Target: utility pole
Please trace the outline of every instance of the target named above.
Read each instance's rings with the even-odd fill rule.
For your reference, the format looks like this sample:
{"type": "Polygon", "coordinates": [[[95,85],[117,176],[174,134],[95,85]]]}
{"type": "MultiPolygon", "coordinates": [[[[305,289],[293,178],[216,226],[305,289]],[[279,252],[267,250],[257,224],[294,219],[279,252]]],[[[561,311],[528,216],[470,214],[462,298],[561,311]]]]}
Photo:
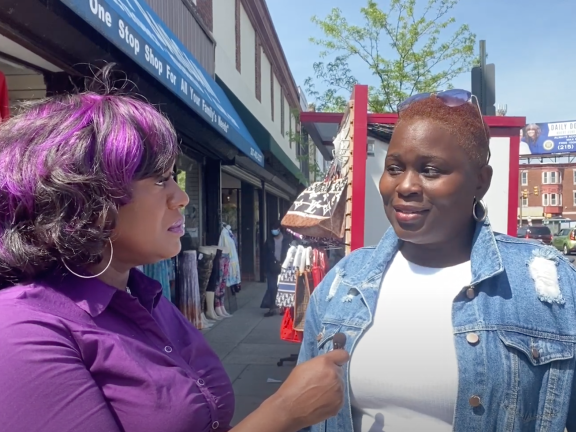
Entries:
{"type": "Polygon", "coordinates": [[[486,40],[480,40],[480,66],[476,66],[472,68],[471,78],[472,84],[472,93],[477,97],[482,114],[494,116],[496,112],[495,104],[496,100],[495,89],[495,65],[486,63],[487,54],[486,51],[486,40]]]}

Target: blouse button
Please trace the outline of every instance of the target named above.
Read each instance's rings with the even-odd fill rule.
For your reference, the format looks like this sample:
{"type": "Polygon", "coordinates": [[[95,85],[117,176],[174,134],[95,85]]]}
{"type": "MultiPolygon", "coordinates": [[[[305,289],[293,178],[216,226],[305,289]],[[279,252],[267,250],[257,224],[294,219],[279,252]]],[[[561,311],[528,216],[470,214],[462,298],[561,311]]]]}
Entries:
{"type": "Polygon", "coordinates": [[[205,384],[204,380],[200,379],[198,379],[197,382],[198,386],[204,386],[205,384]]]}
{"type": "Polygon", "coordinates": [[[216,421],[212,423],[212,429],[215,430],[219,428],[219,423],[220,422],[216,421]]]}
{"type": "Polygon", "coordinates": [[[466,293],[467,298],[471,300],[475,298],[476,294],[475,290],[473,286],[471,286],[467,288],[466,293]]]}
{"type": "Polygon", "coordinates": [[[174,349],[170,346],[166,346],[165,345],[164,350],[167,353],[171,353],[173,350],[174,349]]]}

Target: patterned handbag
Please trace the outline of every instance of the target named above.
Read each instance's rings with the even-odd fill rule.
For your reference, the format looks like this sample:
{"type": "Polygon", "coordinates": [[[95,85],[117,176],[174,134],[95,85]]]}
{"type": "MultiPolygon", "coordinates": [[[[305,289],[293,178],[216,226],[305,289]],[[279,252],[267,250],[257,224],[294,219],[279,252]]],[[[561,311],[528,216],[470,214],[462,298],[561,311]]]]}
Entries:
{"type": "Polygon", "coordinates": [[[286,308],[294,306],[295,291],[296,285],[296,275],[297,269],[291,266],[287,268],[282,268],[278,283],[278,289],[276,299],[276,306],[280,308],[286,308]]]}
{"type": "Polygon", "coordinates": [[[305,236],[318,237],[325,237],[331,239],[340,239],[344,237],[346,205],[348,178],[340,178],[315,183],[304,190],[292,205],[281,222],[283,226],[305,236]]]}
{"type": "Polygon", "coordinates": [[[296,289],[294,305],[294,330],[303,332],[304,328],[306,312],[309,304],[311,293],[313,289],[313,281],[311,272],[307,271],[302,272],[298,272],[296,276],[296,289]]]}

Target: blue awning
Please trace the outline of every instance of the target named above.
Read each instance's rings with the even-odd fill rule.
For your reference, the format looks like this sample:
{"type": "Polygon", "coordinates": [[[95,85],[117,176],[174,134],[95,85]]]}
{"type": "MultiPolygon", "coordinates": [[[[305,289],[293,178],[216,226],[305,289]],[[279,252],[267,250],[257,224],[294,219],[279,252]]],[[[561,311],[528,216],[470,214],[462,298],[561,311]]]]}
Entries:
{"type": "Polygon", "coordinates": [[[246,155],[261,166],[265,166],[263,154],[241,120],[224,92],[172,32],[143,0],[60,0],[67,6],[154,77],[246,155]]]}

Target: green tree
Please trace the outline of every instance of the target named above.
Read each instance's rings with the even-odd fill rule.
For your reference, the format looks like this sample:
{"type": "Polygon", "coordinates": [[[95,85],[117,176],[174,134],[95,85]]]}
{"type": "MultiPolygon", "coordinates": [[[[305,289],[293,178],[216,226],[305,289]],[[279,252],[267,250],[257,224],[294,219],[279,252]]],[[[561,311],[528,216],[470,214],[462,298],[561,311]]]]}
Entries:
{"type": "Polygon", "coordinates": [[[323,20],[315,16],[311,19],[323,32],[324,38],[311,38],[311,42],[322,48],[321,60],[313,64],[315,79],[307,78],[305,85],[307,92],[315,100],[318,111],[343,111],[353,86],[358,82],[349,64],[350,60],[359,59],[375,77],[377,84],[370,87],[369,109],[373,112],[394,112],[399,103],[413,94],[441,90],[449,87],[455,77],[469,70],[477,58],[474,53],[475,37],[467,25],[455,26],[455,19],[448,15],[460,0],[389,0],[387,12],[381,9],[376,1],[368,0],[366,6],[361,8],[363,25],[350,24],[340,9],[334,8],[323,20]]]}

